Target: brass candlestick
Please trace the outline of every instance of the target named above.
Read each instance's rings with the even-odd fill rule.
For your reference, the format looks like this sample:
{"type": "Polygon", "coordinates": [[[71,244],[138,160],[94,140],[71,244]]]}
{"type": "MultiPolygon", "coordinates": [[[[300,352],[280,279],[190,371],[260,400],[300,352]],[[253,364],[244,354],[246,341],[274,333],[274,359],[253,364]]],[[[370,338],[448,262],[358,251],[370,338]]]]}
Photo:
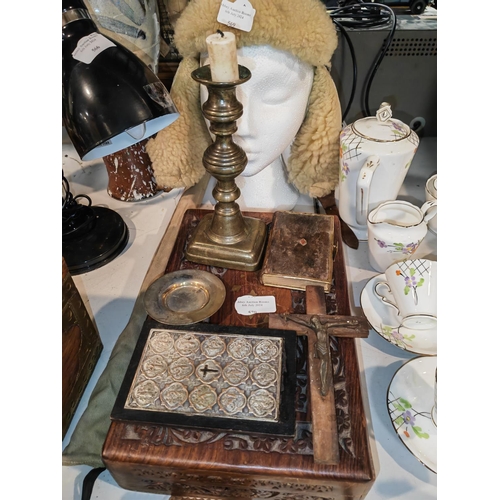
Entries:
{"type": "Polygon", "coordinates": [[[207,265],[247,271],[254,271],[259,268],[267,234],[265,223],[259,219],[243,216],[236,201],[240,195],[240,191],[235,182],[235,178],[242,173],[247,163],[247,157],[242,148],[233,142],[232,135],[237,131],[236,120],[243,115],[243,106],[236,98],[236,87],[250,79],[252,73],[246,68],[239,65],[239,80],[231,82],[212,82],[210,66],[202,66],[191,73],[192,78],[208,88],[208,99],[202,106],[203,115],[211,123],[210,130],[215,136],[215,140],[205,151],[203,157],[204,168],[218,180],[212,194],[217,202],[213,213],[206,216],[201,220],[187,248],[186,255],[188,260],[207,265]]]}

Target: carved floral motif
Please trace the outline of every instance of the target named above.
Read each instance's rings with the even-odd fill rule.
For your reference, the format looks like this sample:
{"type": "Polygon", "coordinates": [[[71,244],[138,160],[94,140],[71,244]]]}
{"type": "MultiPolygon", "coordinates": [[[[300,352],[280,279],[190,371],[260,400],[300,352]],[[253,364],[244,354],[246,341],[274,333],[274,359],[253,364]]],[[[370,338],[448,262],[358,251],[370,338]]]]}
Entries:
{"type": "Polygon", "coordinates": [[[174,483],[177,491],[182,490],[182,494],[176,493],[171,499],[186,500],[195,499],[200,500],[204,499],[211,500],[215,498],[224,499],[245,499],[252,498],[258,500],[264,499],[287,500],[334,500],[337,487],[323,484],[313,484],[302,482],[290,482],[271,480],[266,480],[198,474],[173,472],[145,469],[141,467],[135,467],[132,471],[135,477],[140,478],[145,491],[154,491],[168,493],[172,492],[172,487],[174,483]],[[206,483],[210,482],[210,487],[201,486],[206,483]]]}
{"type": "MultiPolygon", "coordinates": [[[[204,443],[208,444],[222,440],[225,450],[237,450],[256,451],[268,453],[272,452],[308,455],[313,455],[311,424],[303,419],[307,412],[307,368],[305,359],[307,359],[306,344],[302,341],[304,337],[298,337],[297,348],[297,432],[294,438],[267,436],[257,436],[234,433],[176,428],[163,426],[128,425],[125,439],[139,440],[146,446],[150,444],[157,446],[179,446],[204,443]]],[[[337,339],[330,337],[330,343],[334,381],[335,398],[339,443],[342,449],[351,456],[355,456],[354,445],[352,439],[352,433],[347,390],[343,363],[337,339]]]]}
{"type": "MultiPolygon", "coordinates": [[[[297,339],[297,385],[296,390],[297,434],[293,438],[266,436],[256,436],[225,432],[176,428],[163,426],[128,425],[125,439],[139,440],[144,447],[150,444],[157,446],[180,446],[203,443],[208,444],[222,440],[225,450],[243,449],[247,451],[271,452],[313,455],[311,426],[307,419],[307,344],[300,335],[297,339]]],[[[335,398],[339,443],[342,449],[351,456],[355,456],[352,433],[348,394],[346,384],[344,364],[338,339],[330,336],[330,346],[334,383],[335,398]]],[[[295,314],[306,314],[305,292],[291,290],[292,308],[295,314]]],[[[326,314],[338,314],[334,280],[330,292],[325,294],[326,314]]],[[[192,232],[198,226],[199,218],[193,215],[189,223],[189,229],[184,248],[184,253],[192,232]]],[[[182,256],[180,268],[204,268],[206,267],[186,261],[182,256]]],[[[210,266],[209,271],[220,277],[226,273],[225,269],[210,266]]]]}

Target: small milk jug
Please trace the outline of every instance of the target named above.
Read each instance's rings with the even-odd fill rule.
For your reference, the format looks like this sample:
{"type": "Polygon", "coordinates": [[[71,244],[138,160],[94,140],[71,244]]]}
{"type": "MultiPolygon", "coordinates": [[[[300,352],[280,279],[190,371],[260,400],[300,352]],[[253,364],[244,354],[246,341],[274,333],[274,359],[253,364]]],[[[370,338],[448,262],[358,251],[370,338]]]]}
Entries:
{"type": "Polygon", "coordinates": [[[391,106],[387,103],[382,103],[375,117],[362,118],[342,130],[340,137],[340,169],[338,193],[339,216],[349,225],[360,240],[367,240],[367,219],[369,212],[383,202],[396,199],[418,147],[419,139],[415,132],[402,122],[392,118],[391,106]]]}
{"type": "Polygon", "coordinates": [[[370,212],[367,220],[368,224],[368,237],[369,263],[376,271],[384,273],[393,263],[412,258],[412,255],[417,249],[427,233],[429,220],[436,216],[437,210],[437,203],[433,201],[425,202],[420,208],[408,202],[397,200],[383,203],[370,212]]]}

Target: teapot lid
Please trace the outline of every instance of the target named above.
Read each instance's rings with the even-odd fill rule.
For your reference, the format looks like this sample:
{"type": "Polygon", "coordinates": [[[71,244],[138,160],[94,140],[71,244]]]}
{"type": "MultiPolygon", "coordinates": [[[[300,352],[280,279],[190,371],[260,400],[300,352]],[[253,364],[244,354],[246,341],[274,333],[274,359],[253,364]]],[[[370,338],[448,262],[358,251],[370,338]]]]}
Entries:
{"type": "Polygon", "coordinates": [[[396,142],[407,138],[411,133],[411,128],[399,120],[391,118],[392,112],[390,104],[384,102],[380,106],[375,117],[369,117],[357,120],[352,126],[354,133],[369,140],[380,142],[396,142]]]}

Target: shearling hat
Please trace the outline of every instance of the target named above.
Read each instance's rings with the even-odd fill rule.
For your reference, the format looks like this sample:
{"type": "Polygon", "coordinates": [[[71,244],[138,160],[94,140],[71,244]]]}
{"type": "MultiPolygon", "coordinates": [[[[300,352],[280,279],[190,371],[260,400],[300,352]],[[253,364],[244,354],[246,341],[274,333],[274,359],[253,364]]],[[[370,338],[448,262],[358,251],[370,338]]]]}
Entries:
{"type": "Polygon", "coordinates": [[[330,193],[338,183],[339,137],[341,126],[341,110],[336,88],[329,71],[331,58],[337,45],[336,31],[323,3],[319,0],[250,0],[256,11],[252,28],[250,32],[233,29],[216,21],[222,0],[191,0],[175,24],[175,43],[182,57],[171,88],[171,95],[181,115],[175,122],[158,133],[156,137],[148,141],[147,151],[150,156],[158,185],[163,188],[189,187],[197,183],[205,173],[202,161],[203,152],[212,141],[201,111],[199,85],[191,76],[191,72],[200,66],[199,55],[206,52],[206,37],[218,30],[231,31],[235,34],[237,47],[261,45],[269,45],[277,49],[287,51],[314,67],[314,77],[305,119],[291,146],[291,152],[287,162],[288,179],[300,192],[315,197],[321,197],[330,193]]]}

